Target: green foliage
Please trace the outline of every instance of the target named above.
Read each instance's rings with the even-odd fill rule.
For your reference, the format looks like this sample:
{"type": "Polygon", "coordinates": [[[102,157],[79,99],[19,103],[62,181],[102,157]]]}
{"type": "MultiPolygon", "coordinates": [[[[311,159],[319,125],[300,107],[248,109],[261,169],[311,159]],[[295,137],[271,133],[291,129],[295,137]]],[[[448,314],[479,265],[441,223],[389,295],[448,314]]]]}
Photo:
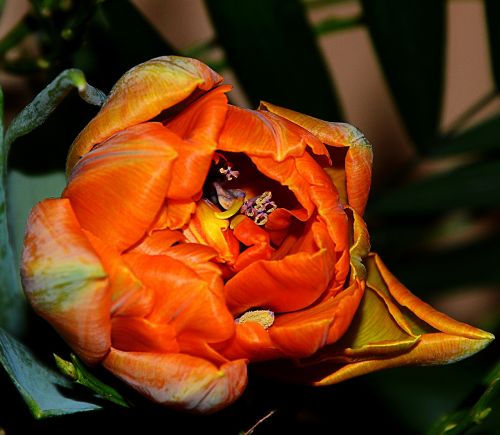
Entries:
{"type": "Polygon", "coordinates": [[[408,0],[403,2],[396,0],[362,0],[366,23],[390,88],[408,131],[418,148],[425,148],[437,134],[443,89],[445,25],[445,0],[408,0]]]}
{"type": "Polygon", "coordinates": [[[314,34],[305,17],[303,7],[299,0],[260,0],[240,2],[229,0],[206,0],[206,5],[217,33],[218,41],[224,48],[229,64],[234,70],[253,106],[257,106],[260,100],[267,101],[327,119],[339,119],[340,111],[330,77],[319,50],[314,34]]]}

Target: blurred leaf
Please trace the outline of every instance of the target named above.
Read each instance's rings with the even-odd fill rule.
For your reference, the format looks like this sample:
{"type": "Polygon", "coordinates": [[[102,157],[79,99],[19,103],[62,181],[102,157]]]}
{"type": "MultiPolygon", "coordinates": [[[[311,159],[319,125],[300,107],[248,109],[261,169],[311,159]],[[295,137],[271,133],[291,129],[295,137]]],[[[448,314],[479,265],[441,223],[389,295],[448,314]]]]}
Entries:
{"type": "Polygon", "coordinates": [[[390,88],[408,131],[417,146],[422,150],[437,134],[439,123],[443,89],[445,29],[445,0],[409,0],[405,1],[395,0],[362,0],[366,23],[390,88]]]}
{"type": "Polygon", "coordinates": [[[96,394],[96,397],[104,399],[121,406],[125,407],[129,407],[128,403],[118,391],[101,381],[88,371],[81,361],[73,354],[71,354],[71,361],[67,361],[54,354],[56,364],[62,373],[77,383],[88,388],[96,394]]]}
{"type": "Polygon", "coordinates": [[[83,74],[80,70],[74,69],[70,69],[62,72],[27,105],[14,119],[7,130],[5,137],[5,145],[7,153],[12,142],[19,137],[27,134],[45,122],[48,117],[68,94],[72,88],[77,88],[81,98],[90,104],[97,105],[102,105],[106,97],[102,92],[87,83],[83,74]]]}
{"type": "Polygon", "coordinates": [[[500,2],[497,0],[485,0],[485,13],[488,27],[489,41],[493,74],[497,90],[500,90],[500,29],[499,25],[500,19],[500,2]]]}
{"type": "Polygon", "coordinates": [[[218,39],[225,51],[227,60],[237,76],[252,104],[256,107],[261,99],[310,114],[324,119],[335,120],[340,118],[340,111],[332,85],[330,76],[320,52],[314,33],[307,20],[303,6],[299,0],[259,0],[240,2],[229,0],[206,0],[205,2],[215,27],[218,39]]]}
{"type": "Polygon", "coordinates": [[[433,147],[430,151],[430,156],[440,156],[455,155],[463,153],[479,153],[496,149],[500,149],[500,116],[497,115],[467,130],[463,133],[447,140],[440,146],[433,147]]]}
{"type": "Polygon", "coordinates": [[[323,20],[318,23],[313,27],[315,31],[318,36],[335,32],[354,28],[363,24],[363,17],[361,15],[347,18],[331,17],[323,20]]]}
{"type": "Polygon", "coordinates": [[[88,33],[88,44],[76,55],[77,66],[84,69],[96,84],[103,88],[108,89],[128,70],[138,64],[150,59],[160,56],[176,54],[176,50],[169,44],[165,40],[151,24],[129,0],[106,0],[98,5],[97,13],[88,33]]]}
{"type": "Polygon", "coordinates": [[[61,374],[43,364],[33,355],[29,349],[0,328],[0,362],[27,404],[34,417],[38,419],[53,416],[100,409],[100,405],[76,398],[72,383],[61,374]]]}
{"type": "Polygon", "coordinates": [[[488,417],[492,410],[492,402],[500,396],[500,362],[485,379],[482,384],[486,388],[483,393],[470,409],[463,409],[452,413],[440,419],[431,429],[427,435],[457,435],[465,433],[469,429],[477,425],[481,425],[488,417]]]}
{"type": "Polygon", "coordinates": [[[9,228],[14,250],[16,254],[16,260],[19,260],[21,253],[24,236],[25,226],[28,215],[32,207],[38,202],[46,198],[53,197],[59,197],[63,190],[66,184],[66,176],[63,170],[60,171],[41,174],[28,175],[18,171],[10,170],[8,176],[7,204],[9,228]]]}
{"type": "Polygon", "coordinates": [[[370,213],[385,215],[401,214],[406,215],[424,215],[432,213],[447,211],[451,209],[471,207],[475,208],[484,207],[492,207],[500,205],[500,160],[492,160],[466,165],[448,172],[427,177],[374,198],[369,207],[370,213]]]}
{"type": "Polygon", "coordinates": [[[498,266],[498,248],[500,244],[500,236],[494,236],[485,240],[481,240],[459,247],[454,247],[432,252],[427,251],[419,254],[400,256],[387,261],[392,270],[404,284],[413,289],[420,295],[435,295],[437,291],[459,287],[488,285],[493,284],[497,286],[500,282],[500,270],[498,266]]]}

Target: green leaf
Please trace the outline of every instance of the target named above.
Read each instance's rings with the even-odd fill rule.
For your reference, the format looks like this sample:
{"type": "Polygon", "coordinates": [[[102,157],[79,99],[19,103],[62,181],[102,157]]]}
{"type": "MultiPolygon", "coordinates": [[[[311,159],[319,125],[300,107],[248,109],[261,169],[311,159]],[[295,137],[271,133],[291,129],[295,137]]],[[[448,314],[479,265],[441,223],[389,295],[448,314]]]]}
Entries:
{"type": "Polygon", "coordinates": [[[369,206],[369,212],[374,214],[389,215],[401,214],[406,215],[425,215],[438,212],[442,212],[458,208],[467,208],[492,207],[500,205],[500,160],[493,160],[466,165],[448,172],[428,177],[384,194],[374,199],[369,206]]]}
{"type": "Polygon", "coordinates": [[[14,170],[10,170],[8,176],[7,203],[9,229],[17,261],[20,258],[24,236],[26,221],[30,211],[34,205],[45,198],[54,197],[59,197],[63,190],[66,184],[66,176],[63,170],[41,174],[34,174],[30,175],[14,170]]]}
{"type": "Polygon", "coordinates": [[[206,0],[205,2],[214,25],[219,42],[225,50],[227,59],[253,105],[257,106],[260,100],[264,100],[328,120],[340,119],[340,111],[329,73],[319,50],[313,30],[307,20],[303,6],[299,0],[258,0],[239,2],[231,0],[206,0]]]}
{"type": "Polygon", "coordinates": [[[465,433],[468,430],[483,423],[491,413],[493,402],[500,397],[500,362],[488,375],[484,380],[482,384],[484,391],[474,404],[469,408],[456,411],[440,419],[431,429],[427,435],[456,435],[465,433]]]}
{"type": "Polygon", "coordinates": [[[500,21],[500,2],[497,0],[485,0],[485,12],[488,28],[489,42],[491,57],[492,70],[497,90],[500,90],[500,29],[498,24],[500,21]]]}
{"type": "Polygon", "coordinates": [[[84,75],[80,70],[74,69],[68,69],[59,74],[52,82],[35,97],[33,101],[21,111],[11,123],[5,135],[5,147],[7,151],[14,140],[30,132],[34,129],[42,124],[68,94],[72,88],[76,88],[83,99],[90,104],[98,105],[102,105],[106,98],[102,92],[88,84],[85,79],[84,75]]]}
{"type": "Polygon", "coordinates": [[[7,149],[3,134],[3,93],[0,87],[0,199],[0,327],[4,327],[13,334],[20,335],[24,334],[25,316],[25,303],[21,288],[19,276],[11,243],[8,226],[6,209],[7,205],[6,189],[7,183],[6,171],[7,149]]]}
{"type": "Polygon", "coordinates": [[[478,153],[500,149],[500,116],[497,115],[467,130],[461,134],[447,140],[440,146],[433,147],[430,151],[430,156],[442,156],[455,155],[465,153],[478,153]]]}
{"type": "Polygon", "coordinates": [[[97,85],[107,89],[113,85],[123,73],[138,64],[155,57],[176,54],[176,50],[167,42],[133,4],[128,0],[107,0],[99,3],[96,16],[88,34],[86,50],[79,51],[78,58],[87,58],[88,66],[85,70],[97,85]]]}
{"type": "Polygon", "coordinates": [[[349,30],[359,26],[363,24],[363,17],[360,15],[356,16],[347,18],[334,17],[330,17],[321,21],[314,26],[314,30],[318,36],[344,30],[349,30]]]}
{"type": "Polygon", "coordinates": [[[88,388],[95,393],[98,398],[104,399],[121,406],[125,407],[129,407],[128,403],[118,391],[101,381],[87,370],[81,361],[73,354],[71,354],[71,361],[67,361],[54,354],[55,361],[60,371],[75,382],[83,386],[88,388]]]}
{"type": "Polygon", "coordinates": [[[445,0],[440,0],[362,0],[366,23],[390,88],[407,130],[417,146],[423,150],[430,140],[436,136],[438,131],[443,89],[445,29],[445,0]]]}
{"type": "Polygon", "coordinates": [[[77,398],[71,382],[61,374],[45,365],[25,346],[0,328],[0,362],[24,399],[33,415],[37,419],[54,416],[101,409],[101,405],[77,398]]]}

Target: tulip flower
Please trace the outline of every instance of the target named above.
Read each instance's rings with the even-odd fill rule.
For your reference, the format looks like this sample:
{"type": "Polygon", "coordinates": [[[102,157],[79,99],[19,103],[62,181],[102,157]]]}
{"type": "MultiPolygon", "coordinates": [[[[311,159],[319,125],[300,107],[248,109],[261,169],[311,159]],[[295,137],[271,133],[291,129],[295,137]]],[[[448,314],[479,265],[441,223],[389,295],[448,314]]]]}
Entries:
{"type": "Polygon", "coordinates": [[[370,190],[372,149],[365,137],[350,124],[327,122],[264,102],[257,111],[229,106],[222,77],[197,60],[173,56],[154,59],[131,69],[117,82],[105,104],[74,141],[67,159],[68,183],[60,199],[46,199],[34,207],[28,221],[22,261],[22,278],[25,292],[34,309],[53,326],[87,365],[100,365],[155,402],[174,408],[204,413],[218,410],[238,399],[247,384],[247,364],[259,361],[269,365],[269,373],[316,385],[326,385],[385,368],[413,364],[441,364],[460,360],[486,347],[493,335],[452,319],[417,298],[392,275],[378,255],[370,252],[369,233],[362,217],[370,190]]]}

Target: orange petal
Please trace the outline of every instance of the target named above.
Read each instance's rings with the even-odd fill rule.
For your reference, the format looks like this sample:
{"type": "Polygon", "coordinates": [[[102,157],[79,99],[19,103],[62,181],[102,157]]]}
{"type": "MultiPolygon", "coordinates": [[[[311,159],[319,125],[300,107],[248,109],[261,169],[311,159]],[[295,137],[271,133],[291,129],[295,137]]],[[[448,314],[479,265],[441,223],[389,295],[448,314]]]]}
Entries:
{"type": "Polygon", "coordinates": [[[95,118],[89,123],[72,144],[67,161],[67,173],[69,174],[73,167],[81,157],[91,150],[94,145],[102,142],[117,132],[154,118],[164,110],[171,107],[184,100],[198,89],[204,91],[209,90],[222,81],[222,77],[198,60],[174,56],[165,56],[148,61],[133,68],[123,75],[113,88],[107,100],[95,118]]]}
{"type": "Polygon", "coordinates": [[[313,134],[322,142],[327,145],[334,147],[348,147],[347,153],[345,157],[345,179],[348,198],[348,204],[354,208],[360,215],[363,215],[369,193],[371,181],[373,155],[371,146],[362,133],[356,128],[350,124],[329,122],[325,121],[265,102],[262,102],[260,108],[267,110],[291,121],[302,127],[313,134]]]}
{"type": "Polygon", "coordinates": [[[154,303],[154,293],[143,285],[141,281],[137,278],[126,264],[120,254],[112,247],[108,245],[88,231],[82,230],[96,252],[109,276],[109,289],[112,301],[111,312],[111,316],[145,316],[150,313],[154,303]]]}
{"type": "Polygon", "coordinates": [[[34,208],[29,216],[22,259],[21,275],[24,289],[27,297],[36,311],[57,329],[57,330],[80,357],[89,364],[97,363],[104,357],[110,346],[110,316],[111,296],[108,287],[107,274],[92,247],[82,231],[67,199],[49,199],[41,202],[34,208]]]}
{"type": "Polygon", "coordinates": [[[127,317],[119,316],[112,319],[111,339],[113,348],[124,351],[153,352],[171,353],[179,351],[179,346],[176,340],[176,333],[174,329],[171,325],[154,323],[139,317],[127,317]]]}
{"type": "Polygon", "coordinates": [[[176,154],[169,145],[181,139],[166,130],[159,122],[139,125],[118,133],[105,143],[87,154],[80,161],[72,173],[67,187],[63,194],[65,198],[69,198],[82,227],[121,251],[132,245],[143,237],[162,205],[171,175],[172,162],[176,158],[176,154]]]}
{"type": "Polygon", "coordinates": [[[328,176],[319,166],[307,152],[303,156],[277,163],[270,159],[256,157],[251,159],[260,171],[267,176],[290,188],[300,202],[311,216],[315,206],[317,211],[328,230],[330,237],[335,245],[334,251],[336,256],[335,265],[336,275],[335,291],[339,291],[342,287],[349,272],[349,260],[348,219],[340,203],[338,194],[332,182],[328,176]]]}
{"type": "Polygon", "coordinates": [[[176,200],[167,198],[164,205],[161,210],[156,222],[153,225],[152,231],[159,230],[163,230],[168,228],[173,230],[180,229],[187,225],[192,215],[196,209],[196,205],[195,201],[188,199],[176,200]]]}
{"type": "Polygon", "coordinates": [[[183,236],[181,232],[166,229],[155,231],[148,235],[136,246],[128,252],[135,252],[152,255],[158,255],[162,254],[174,244],[183,240],[183,236]]]}
{"type": "Polygon", "coordinates": [[[219,150],[244,153],[250,156],[267,157],[279,162],[289,157],[295,157],[303,155],[308,145],[318,154],[327,154],[323,145],[316,137],[300,127],[284,119],[269,112],[257,111],[230,106],[219,142],[219,150]]]}
{"type": "Polygon", "coordinates": [[[122,352],[112,348],[104,362],[105,367],[142,394],[156,402],[173,408],[204,413],[214,412],[227,406],[239,398],[246,386],[247,380],[246,363],[242,360],[237,360],[224,364],[219,368],[213,364],[200,358],[182,354],[162,354],[131,352],[122,352]]]}
{"type": "Polygon", "coordinates": [[[148,318],[153,323],[169,323],[174,327],[178,335],[183,334],[197,335],[202,340],[212,343],[226,340],[231,337],[234,332],[233,318],[227,309],[223,299],[218,296],[217,291],[213,292],[206,281],[200,278],[193,269],[183,262],[166,255],[159,255],[151,256],[134,253],[130,253],[123,256],[135,273],[144,284],[154,290],[156,297],[156,303],[148,318]]]}
{"type": "Polygon", "coordinates": [[[173,199],[189,199],[201,191],[212,162],[213,154],[216,149],[218,138],[226,117],[227,109],[227,98],[225,94],[231,87],[221,86],[209,92],[188,106],[173,119],[166,124],[167,128],[180,136],[184,141],[174,148],[179,156],[173,167],[173,178],[175,182],[170,185],[166,197],[173,199]]]}
{"type": "Polygon", "coordinates": [[[235,264],[234,269],[238,271],[242,270],[255,261],[261,259],[268,260],[272,257],[273,250],[270,245],[270,241],[269,234],[262,228],[257,225],[251,220],[246,217],[234,228],[233,234],[239,241],[249,247],[239,255],[235,264]]]}
{"type": "Polygon", "coordinates": [[[273,343],[289,358],[303,358],[311,355],[326,344],[330,344],[338,340],[345,332],[349,326],[356,311],[364,291],[364,284],[356,280],[352,285],[334,297],[330,297],[311,307],[297,312],[284,314],[277,317],[275,323],[269,330],[269,334],[273,343]]]}
{"type": "Polygon", "coordinates": [[[220,352],[229,359],[246,359],[253,362],[278,358],[283,356],[282,352],[274,345],[267,330],[259,324],[255,322],[248,322],[244,323],[237,323],[234,337],[220,352]]]}
{"type": "Polygon", "coordinates": [[[331,251],[323,246],[322,233],[318,233],[316,243],[319,248],[315,253],[300,252],[286,257],[280,260],[260,260],[253,263],[238,273],[226,283],[224,290],[228,307],[233,314],[239,314],[249,309],[258,307],[276,312],[285,312],[297,310],[308,306],[318,299],[327,288],[333,276],[333,270],[334,264],[331,251]]]}

